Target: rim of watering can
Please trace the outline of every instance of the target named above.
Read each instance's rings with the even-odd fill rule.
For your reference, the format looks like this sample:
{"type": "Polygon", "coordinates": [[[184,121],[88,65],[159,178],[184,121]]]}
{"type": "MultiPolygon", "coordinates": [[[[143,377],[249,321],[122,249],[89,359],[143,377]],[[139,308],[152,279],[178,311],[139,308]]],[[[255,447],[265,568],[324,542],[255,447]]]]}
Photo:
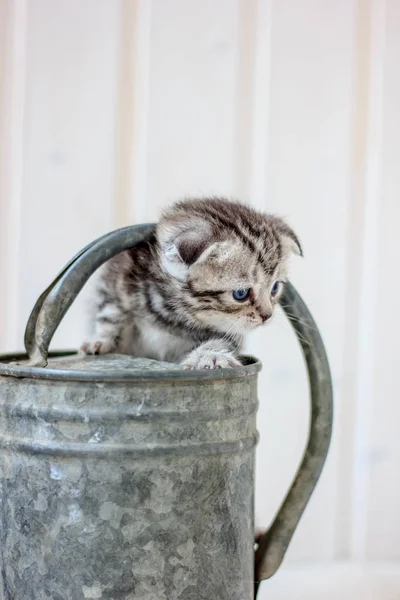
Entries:
{"type": "MultiPolygon", "coordinates": [[[[13,363],[12,361],[29,360],[27,353],[9,353],[0,356],[0,376],[63,381],[100,382],[121,382],[140,383],[145,381],[158,382],[210,381],[232,379],[237,379],[256,374],[261,370],[262,364],[258,359],[250,355],[240,355],[244,363],[242,367],[210,370],[164,370],[160,371],[150,370],[121,371],[106,369],[102,372],[86,370],[63,369],[47,367],[32,367],[13,363]]],[[[58,358],[68,356],[78,356],[79,353],[74,350],[61,350],[48,353],[50,358],[58,358]]]]}

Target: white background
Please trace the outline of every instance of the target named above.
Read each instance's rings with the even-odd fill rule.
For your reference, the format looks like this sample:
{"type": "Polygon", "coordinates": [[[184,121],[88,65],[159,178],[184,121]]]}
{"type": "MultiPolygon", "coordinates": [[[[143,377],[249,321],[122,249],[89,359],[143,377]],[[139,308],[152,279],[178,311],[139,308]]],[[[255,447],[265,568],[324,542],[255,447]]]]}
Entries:
{"type": "MultiPolygon", "coordinates": [[[[302,240],[306,258],[292,262],[292,279],[310,307],[326,342],[334,379],[336,407],[335,434],[327,468],[295,536],[283,568],[262,590],[270,600],[359,597],[363,599],[390,600],[400,599],[400,359],[399,281],[400,175],[400,0],[0,0],[0,342],[2,351],[21,349],[25,322],[37,296],[76,251],[97,236],[122,225],[155,220],[163,206],[180,196],[213,193],[251,201],[257,207],[286,216],[302,240]]],[[[265,363],[260,384],[257,514],[265,525],[271,520],[298,464],[307,434],[308,414],[307,382],[299,348],[282,314],[250,341],[249,348],[265,363]]],[[[80,298],[57,333],[54,347],[77,347],[83,338],[85,305],[80,298]]]]}

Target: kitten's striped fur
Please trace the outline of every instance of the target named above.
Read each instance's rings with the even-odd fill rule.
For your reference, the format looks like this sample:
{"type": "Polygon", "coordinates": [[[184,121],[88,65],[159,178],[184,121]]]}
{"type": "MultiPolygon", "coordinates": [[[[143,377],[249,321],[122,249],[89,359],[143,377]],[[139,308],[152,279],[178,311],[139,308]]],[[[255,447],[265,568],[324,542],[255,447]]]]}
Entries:
{"type": "Polygon", "coordinates": [[[300,243],[293,231],[280,218],[262,214],[240,203],[220,198],[186,200],[176,203],[164,213],[151,240],[116,256],[102,267],[97,287],[95,333],[93,340],[83,344],[82,349],[88,354],[118,352],[176,362],[183,362],[187,368],[218,368],[235,366],[246,332],[260,325],[270,317],[281,293],[286,276],[286,263],[291,252],[301,253],[300,243]],[[233,290],[250,290],[248,298],[240,302],[233,298],[233,290]]]}

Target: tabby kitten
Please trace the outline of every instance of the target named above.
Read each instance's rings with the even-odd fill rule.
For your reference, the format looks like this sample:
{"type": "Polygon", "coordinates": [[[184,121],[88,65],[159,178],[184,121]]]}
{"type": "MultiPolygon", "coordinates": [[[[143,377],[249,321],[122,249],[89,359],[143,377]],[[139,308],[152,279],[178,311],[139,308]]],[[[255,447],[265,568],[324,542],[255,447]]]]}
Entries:
{"type": "Polygon", "coordinates": [[[181,362],[188,369],[210,369],[240,366],[238,357],[246,333],[268,321],[283,290],[289,255],[293,252],[301,255],[301,247],[295,234],[283,220],[274,216],[262,214],[242,204],[221,198],[181,200],[164,213],[151,239],[112,258],[100,270],[96,299],[95,335],[92,340],[83,344],[82,349],[87,354],[122,353],[174,362],[181,362]]]}

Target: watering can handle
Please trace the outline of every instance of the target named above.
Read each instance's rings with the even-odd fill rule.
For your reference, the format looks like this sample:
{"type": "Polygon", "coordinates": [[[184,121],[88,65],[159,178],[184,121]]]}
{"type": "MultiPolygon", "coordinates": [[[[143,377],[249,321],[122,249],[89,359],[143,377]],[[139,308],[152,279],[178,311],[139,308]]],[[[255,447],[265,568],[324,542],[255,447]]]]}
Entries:
{"type": "Polygon", "coordinates": [[[155,224],[145,224],[122,228],[102,236],[89,244],[79,252],[68,262],[50,285],[39,297],[29,317],[25,331],[24,341],[30,360],[30,366],[46,367],[49,346],[55,332],[64,316],[91,275],[104,263],[117,254],[149,238],[154,232],[155,224]]]}
{"type": "MultiPolygon", "coordinates": [[[[271,577],[280,566],[294,532],[319,478],[326,459],[331,436],[333,412],[332,385],[329,366],[323,342],[313,319],[305,304],[289,282],[280,301],[297,335],[302,348],[308,370],[311,401],[311,415],[309,437],[305,453],[293,483],[272,524],[264,536],[259,541],[255,556],[255,594],[261,580],[271,577]]],[[[102,236],[87,246],[72,259],[39,298],[29,318],[25,333],[25,346],[30,358],[30,366],[46,367],[49,346],[52,338],[61,320],[88,279],[102,264],[120,252],[148,239],[154,233],[155,227],[154,223],[123,228],[102,236]]]]}
{"type": "Polygon", "coordinates": [[[333,421],[333,397],[332,382],[328,360],[322,339],[315,323],[305,303],[292,285],[288,283],[280,300],[280,304],[288,317],[301,345],[307,368],[309,381],[311,412],[309,435],[304,455],[293,482],[269,529],[259,541],[255,556],[255,597],[260,582],[271,577],[280,566],[298,523],[315,488],[326,460],[331,438],[333,421]]]}

